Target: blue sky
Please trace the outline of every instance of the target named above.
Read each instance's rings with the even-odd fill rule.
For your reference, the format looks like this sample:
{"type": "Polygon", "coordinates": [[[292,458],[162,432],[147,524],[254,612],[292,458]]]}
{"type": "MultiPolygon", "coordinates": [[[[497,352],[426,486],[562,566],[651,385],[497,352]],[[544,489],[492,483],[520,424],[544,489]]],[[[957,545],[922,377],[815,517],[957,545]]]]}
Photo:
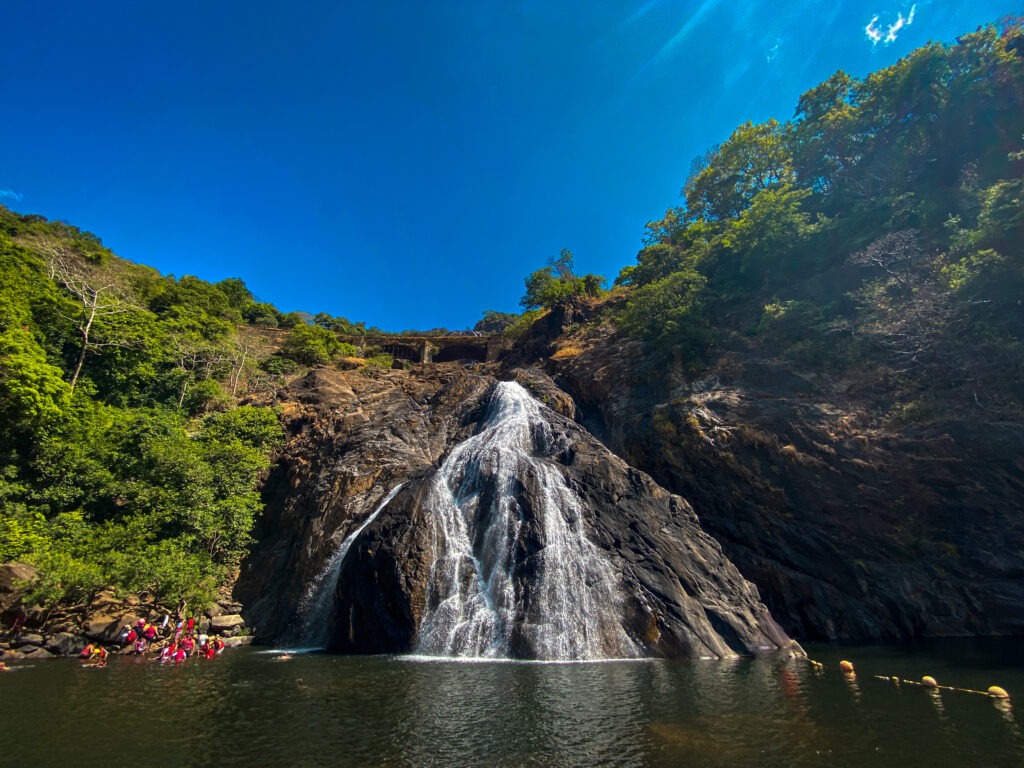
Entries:
{"type": "Polygon", "coordinates": [[[402,2],[179,0],[173,3],[35,0],[6,3],[0,67],[0,202],[22,213],[38,213],[91,230],[120,256],[180,276],[191,273],[209,281],[241,276],[256,296],[285,310],[325,311],[389,330],[472,327],[485,310],[517,311],[525,276],[567,247],[575,253],[577,269],[610,278],[635,259],[645,224],[676,203],[693,158],[744,121],[791,117],[799,94],[840,68],[861,77],[930,40],[947,41],[1020,8],[1012,1],[695,0],[402,2]]]}

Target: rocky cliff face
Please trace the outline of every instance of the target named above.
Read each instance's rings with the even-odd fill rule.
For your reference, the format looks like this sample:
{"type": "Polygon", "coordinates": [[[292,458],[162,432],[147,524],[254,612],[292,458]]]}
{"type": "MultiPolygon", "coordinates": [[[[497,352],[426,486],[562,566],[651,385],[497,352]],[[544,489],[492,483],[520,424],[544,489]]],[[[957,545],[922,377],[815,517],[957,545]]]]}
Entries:
{"type": "MultiPolygon", "coordinates": [[[[309,584],[322,584],[333,554],[400,483],[400,492],[354,542],[341,567],[325,642],[342,651],[395,650],[417,648],[420,621],[437,606],[438,594],[429,584],[437,550],[426,512],[433,482],[452,450],[480,430],[497,379],[517,379],[562,417],[551,419],[551,450],[538,451],[587,508],[587,536],[610,557],[624,594],[623,627],[646,653],[672,655],[716,654],[775,642],[782,638],[730,562],[758,587],[765,603],[787,633],[800,640],[891,640],[919,636],[1024,634],[1024,429],[1012,408],[992,409],[963,391],[933,393],[932,413],[901,418],[884,366],[841,377],[800,370],[756,349],[728,351],[697,376],[674,363],[654,363],[641,347],[588,318],[585,310],[571,308],[539,322],[502,366],[435,366],[373,378],[318,370],[285,394],[287,420],[294,439],[266,488],[269,506],[257,548],[238,587],[261,637],[301,636],[310,605],[309,584]]],[[[529,553],[543,546],[543,537],[527,529],[519,541],[518,568],[529,571],[529,553]]],[[[525,479],[515,503],[536,511],[542,490],[525,479]]]]}
{"type": "Polygon", "coordinates": [[[538,370],[447,364],[387,373],[378,378],[320,369],[286,393],[285,419],[293,438],[266,488],[268,508],[257,534],[260,542],[242,570],[236,591],[247,607],[246,619],[261,639],[301,642],[312,634],[336,650],[348,652],[419,651],[452,655],[584,658],[594,656],[721,656],[780,647],[789,642],[745,579],[702,528],[690,505],[611,453],[573,420],[574,402],[538,370]],[[533,393],[532,399],[516,384],[499,385],[498,379],[515,379],[533,393]]]}
{"type": "Polygon", "coordinates": [[[773,614],[791,635],[802,640],[842,639],[860,641],[913,637],[1024,633],[1024,425],[1011,415],[990,411],[968,393],[939,394],[932,415],[911,420],[895,419],[883,369],[841,379],[802,372],[754,351],[726,354],[695,379],[675,365],[652,370],[636,343],[625,341],[608,326],[588,326],[571,338],[552,336],[541,358],[547,371],[577,401],[581,421],[627,462],[651,474],[658,483],[693,502],[704,528],[720,542],[727,556],[758,586],[773,614]]]}

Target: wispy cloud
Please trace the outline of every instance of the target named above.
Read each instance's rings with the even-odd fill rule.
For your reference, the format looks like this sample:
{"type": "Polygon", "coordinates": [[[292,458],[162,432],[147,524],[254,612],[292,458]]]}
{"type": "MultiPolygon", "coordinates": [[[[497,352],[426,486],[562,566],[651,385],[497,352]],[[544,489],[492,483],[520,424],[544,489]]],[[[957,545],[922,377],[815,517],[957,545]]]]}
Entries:
{"type": "Polygon", "coordinates": [[[879,14],[874,15],[865,28],[865,34],[874,46],[883,41],[886,45],[895,42],[900,31],[906,26],[910,26],[914,22],[917,4],[913,4],[910,9],[907,16],[903,16],[902,12],[898,12],[896,20],[886,26],[885,32],[878,22],[880,18],[879,14]]]}
{"type": "Polygon", "coordinates": [[[638,74],[642,74],[668,57],[679,45],[683,43],[693,30],[709,13],[722,4],[723,0],[704,0],[700,6],[644,66],[638,74]]]}
{"type": "Polygon", "coordinates": [[[632,24],[644,17],[651,10],[661,2],[661,0],[647,0],[635,10],[623,24],[622,26],[627,26],[632,24]]]}
{"type": "Polygon", "coordinates": [[[16,202],[20,202],[24,199],[23,195],[9,188],[0,188],[0,200],[10,200],[16,202]]]}

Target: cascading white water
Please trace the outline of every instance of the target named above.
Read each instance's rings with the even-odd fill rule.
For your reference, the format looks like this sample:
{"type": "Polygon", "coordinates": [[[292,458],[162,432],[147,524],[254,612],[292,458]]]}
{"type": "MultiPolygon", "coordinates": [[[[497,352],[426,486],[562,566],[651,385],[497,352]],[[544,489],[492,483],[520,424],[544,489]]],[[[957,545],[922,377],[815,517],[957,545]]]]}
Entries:
{"type": "Polygon", "coordinates": [[[425,500],[432,527],[435,558],[429,577],[426,609],[418,629],[418,652],[430,655],[469,657],[521,656],[543,659],[588,659],[639,656],[639,651],[621,626],[621,598],[614,569],[585,534],[581,503],[559,472],[542,457],[552,449],[552,432],[541,406],[516,382],[503,382],[496,386],[481,431],[454,448],[434,477],[425,500]],[[524,505],[523,486],[529,482],[534,502],[524,505]]]}
{"type": "Polygon", "coordinates": [[[390,491],[367,518],[345,538],[321,570],[307,588],[299,605],[299,613],[301,624],[301,641],[304,645],[317,646],[324,646],[327,642],[331,627],[330,617],[339,576],[346,556],[352,545],[365,528],[374,521],[401,489],[404,484],[400,483],[390,491]]]}

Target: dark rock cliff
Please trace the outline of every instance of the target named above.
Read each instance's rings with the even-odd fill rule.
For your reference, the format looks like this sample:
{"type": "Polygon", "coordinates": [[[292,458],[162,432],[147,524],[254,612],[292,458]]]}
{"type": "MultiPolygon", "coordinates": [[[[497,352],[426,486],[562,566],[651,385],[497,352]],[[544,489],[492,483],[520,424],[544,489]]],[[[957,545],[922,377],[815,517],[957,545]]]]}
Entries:
{"type": "MultiPolygon", "coordinates": [[[[377,378],[319,370],[286,393],[286,419],[294,438],[266,487],[268,506],[258,546],[238,587],[261,637],[280,637],[295,627],[304,591],[339,544],[397,484],[410,483],[350,553],[343,582],[363,581],[357,599],[341,594],[337,604],[396,649],[408,647],[425,599],[422,585],[431,554],[415,523],[425,482],[454,445],[474,433],[494,380],[515,378],[552,409],[583,426],[615,455],[602,452],[587,435],[573,458],[552,459],[579,493],[628,498],[631,472],[651,484],[642,514],[631,508],[620,518],[596,514],[590,528],[602,548],[620,552],[623,579],[657,592],[642,569],[655,562],[669,573],[686,573],[670,546],[649,534],[655,519],[686,528],[692,502],[702,528],[757,588],[766,605],[788,634],[800,640],[876,641],[917,637],[1024,633],[1024,426],[1011,409],[990,409],[969,391],[938,392],[932,412],[899,418],[899,399],[884,367],[840,376],[802,370],[756,349],[724,352],[698,375],[671,361],[660,362],[579,307],[545,317],[500,366],[434,366],[377,378]],[[402,605],[385,608],[370,598],[382,584],[405,595],[402,605]],[[600,473],[625,461],[613,481],[600,473]]],[[[333,637],[337,648],[371,650],[376,641],[351,623],[333,637]]],[[[659,624],[660,653],[684,653],[659,624]]],[[[630,631],[640,634],[644,616],[636,614],[630,631]]]]}
{"type": "MultiPolygon", "coordinates": [[[[758,598],[757,591],[726,558],[718,544],[703,531],[688,501],[659,487],[648,475],[627,465],[573,421],[575,404],[538,369],[502,370],[495,366],[464,367],[452,364],[389,372],[376,378],[322,369],[312,373],[285,394],[284,418],[293,438],[265,488],[268,506],[257,533],[259,543],[243,567],[235,592],[246,604],[246,619],[261,640],[301,640],[310,585],[317,583],[338,547],[400,482],[405,485],[358,536],[344,558],[327,620],[331,625],[325,638],[332,649],[348,652],[409,651],[416,647],[418,627],[431,599],[427,586],[437,543],[429,522],[428,489],[437,469],[451,449],[478,431],[497,379],[515,379],[558,412],[543,410],[552,438],[531,453],[557,471],[579,500],[589,541],[609,559],[622,591],[622,625],[641,654],[671,656],[719,656],[784,646],[788,640],[758,598]]],[[[523,477],[513,497],[523,521],[512,568],[519,582],[530,581],[531,556],[544,546],[544,532],[536,521],[543,493],[536,478],[523,477]]],[[[514,655],[535,656],[528,644],[514,648],[514,655]]]]}
{"type": "Polygon", "coordinates": [[[702,523],[746,577],[757,583],[768,606],[787,632],[801,640],[889,640],[910,637],[1024,633],[1024,426],[1014,416],[990,411],[969,394],[948,393],[928,418],[905,421],[883,417],[892,391],[885,387],[884,369],[842,379],[802,372],[756,352],[723,355],[696,378],[670,362],[655,371],[637,344],[623,339],[609,326],[590,325],[571,338],[550,337],[543,365],[561,387],[575,398],[582,422],[616,453],[695,505],[702,523]]]}

